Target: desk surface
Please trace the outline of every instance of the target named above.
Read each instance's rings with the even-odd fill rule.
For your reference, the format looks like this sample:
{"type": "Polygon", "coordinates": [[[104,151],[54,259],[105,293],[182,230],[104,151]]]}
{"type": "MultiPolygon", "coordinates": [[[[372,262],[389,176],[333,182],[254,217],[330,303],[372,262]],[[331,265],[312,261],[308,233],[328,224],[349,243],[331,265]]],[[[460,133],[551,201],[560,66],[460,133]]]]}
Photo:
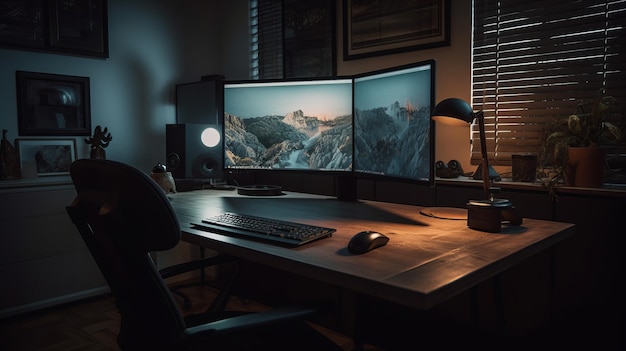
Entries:
{"type": "Polygon", "coordinates": [[[574,232],[574,224],[530,219],[525,219],[522,227],[503,227],[502,233],[485,233],[468,228],[465,220],[450,220],[433,218],[419,214],[422,207],[370,201],[346,202],[330,197],[289,192],[280,196],[264,197],[251,197],[239,195],[235,192],[219,190],[200,190],[168,195],[180,221],[184,241],[335,285],[418,309],[428,309],[482,282],[531,256],[556,244],[574,232]],[[287,248],[250,240],[210,233],[192,228],[190,222],[226,211],[230,211],[337,228],[333,236],[295,248],[287,248]],[[362,255],[352,255],[346,249],[348,242],[355,233],[366,229],[382,232],[390,238],[387,245],[362,255]]]}

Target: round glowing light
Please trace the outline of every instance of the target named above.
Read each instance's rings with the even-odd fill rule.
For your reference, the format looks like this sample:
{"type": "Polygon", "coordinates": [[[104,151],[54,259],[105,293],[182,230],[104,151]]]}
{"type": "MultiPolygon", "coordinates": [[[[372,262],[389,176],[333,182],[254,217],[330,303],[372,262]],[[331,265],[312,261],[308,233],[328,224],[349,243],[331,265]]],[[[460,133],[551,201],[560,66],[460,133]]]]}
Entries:
{"type": "Polygon", "coordinates": [[[201,136],[201,140],[204,145],[208,147],[213,147],[217,145],[220,141],[220,133],[214,128],[207,128],[202,132],[201,136]]]}

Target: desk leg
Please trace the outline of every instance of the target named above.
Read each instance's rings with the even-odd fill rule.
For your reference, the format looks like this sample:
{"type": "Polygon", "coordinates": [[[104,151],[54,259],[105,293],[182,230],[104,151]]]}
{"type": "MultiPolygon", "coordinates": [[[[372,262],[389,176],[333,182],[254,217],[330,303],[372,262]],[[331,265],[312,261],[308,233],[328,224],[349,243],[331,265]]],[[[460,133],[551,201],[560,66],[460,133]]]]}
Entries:
{"type": "Polygon", "coordinates": [[[354,344],[353,351],[363,351],[364,347],[363,332],[362,326],[363,314],[362,306],[363,304],[363,297],[359,294],[353,291],[341,289],[341,300],[340,307],[341,320],[340,325],[344,325],[349,335],[352,339],[354,344]]]}
{"type": "Polygon", "coordinates": [[[495,305],[496,321],[499,329],[502,333],[506,333],[506,324],[504,308],[503,296],[502,287],[501,276],[498,274],[492,278],[493,290],[494,297],[495,301],[495,305]]]}
{"type": "MultiPolygon", "coordinates": [[[[205,269],[206,268],[202,267],[200,269],[200,277],[201,285],[204,285],[205,283],[205,269]]],[[[202,246],[199,246],[200,250],[200,259],[201,259],[205,258],[206,248],[202,246]]]]}
{"type": "Polygon", "coordinates": [[[363,329],[362,322],[364,317],[363,314],[363,295],[356,293],[356,307],[354,315],[355,320],[354,323],[353,337],[354,347],[354,351],[363,351],[364,347],[363,333],[363,329]]]}
{"type": "Polygon", "coordinates": [[[472,322],[474,326],[480,325],[479,324],[480,320],[479,319],[479,315],[478,286],[475,286],[471,288],[470,293],[470,319],[472,322]]]}
{"type": "Polygon", "coordinates": [[[557,277],[556,270],[556,260],[557,248],[554,244],[550,249],[550,261],[549,266],[550,275],[548,304],[549,314],[549,321],[554,321],[556,310],[555,303],[556,305],[556,281],[557,277]]]}
{"type": "MultiPolygon", "coordinates": [[[[501,332],[506,332],[504,306],[503,300],[501,276],[498,274],[492,278],[492,283],[494,299],[497,328],[501,332]]],[[[473,286],[470,291],[470,319],[475,326],[478,326],[480,322],[479,309],[478,286],[473,286]]]]}

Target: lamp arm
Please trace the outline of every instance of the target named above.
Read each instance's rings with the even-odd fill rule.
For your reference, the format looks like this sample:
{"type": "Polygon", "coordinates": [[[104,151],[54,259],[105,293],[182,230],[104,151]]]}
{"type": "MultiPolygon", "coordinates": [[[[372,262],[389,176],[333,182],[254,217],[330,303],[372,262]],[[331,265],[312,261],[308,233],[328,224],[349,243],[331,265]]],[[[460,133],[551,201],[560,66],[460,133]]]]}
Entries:
{"type": "Polygon", "coordinates": [[[490,183],[488,158],[486,145],[485,128],[484,117],[484,113],[482,110],[474,114],[476,115],[473,117],[478,120],[479,128],[480,141],[482,160],[482,170],[483,188],[485,199],[491,200],[490,183]]]}

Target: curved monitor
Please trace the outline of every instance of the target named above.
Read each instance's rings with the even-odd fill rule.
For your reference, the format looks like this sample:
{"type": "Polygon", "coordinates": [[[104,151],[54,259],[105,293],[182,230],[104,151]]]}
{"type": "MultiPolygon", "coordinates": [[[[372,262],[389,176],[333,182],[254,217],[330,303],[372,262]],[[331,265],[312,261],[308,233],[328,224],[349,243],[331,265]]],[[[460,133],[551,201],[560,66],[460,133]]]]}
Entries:
{"type": "Polygon", "coordinates": [[[224,86],[224,168],[231,170],[241,169],[319,171],[351,172],[353,151],[352,146],[353,131],[352,104],[352,79],[337,79],[296,80],[288,81],[250,81],[226,82],[224,86]]]}
{"type": "Polygon", "coordinates": [[[249,170],[334,172],[346,179],[367,178],[411,182],[434,185],[434,124],[431,119],[431,111],[434,106],[434,59],[408,65],[342,78],[257,81],[226,81],[224,85],[224,168],[228,171],[249,170]]]}
{"type": "Polygon", "coordinates": [[[434,155],[434,124],[431,119],[431,111],[434,106],[434,60],[364,74],[354,77],[354,158],[353,169],[357,177],[381,177],[420,182],[433,185],[434,181],[433,159],[434,155]]]}

